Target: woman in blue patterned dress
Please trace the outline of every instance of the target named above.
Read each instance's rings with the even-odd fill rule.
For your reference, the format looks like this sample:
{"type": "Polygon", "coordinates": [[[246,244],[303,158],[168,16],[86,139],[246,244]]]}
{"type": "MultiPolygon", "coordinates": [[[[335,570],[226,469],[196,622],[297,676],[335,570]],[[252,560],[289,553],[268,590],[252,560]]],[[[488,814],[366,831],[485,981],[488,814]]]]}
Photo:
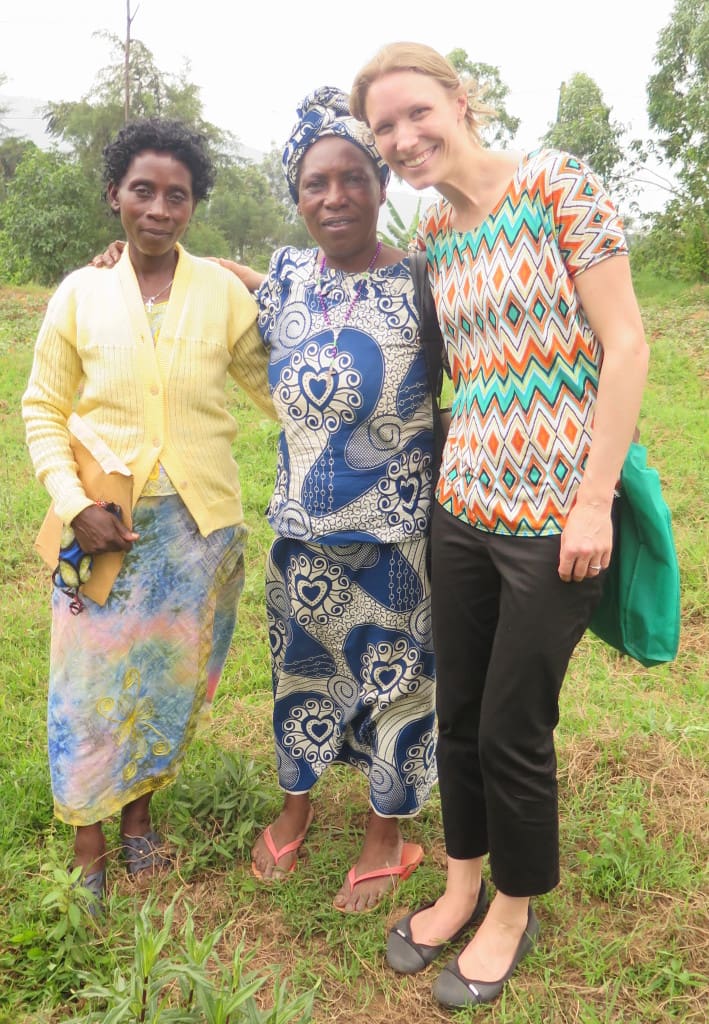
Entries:
{"type": "Polygon", "coordinates": [[[346,762],[368,778],[371,809],[363,849],[335,899],[337,909],[359,911],[373,907],[398,878],[410,874],[423,856],[420,847],[403,842],[398,819],[416,815],[434,783],[434,673],[426,551],[431,506],[432,408],[409,265],[404,253],[377,241],[377,219],[389,173],[364,130],[350,116],[343,93],[324,87],[305,99],[282,159],[291,192],[317,248],[284,248],[274,253],[266,279],[239,268],[250,287],[259,283],[260,330],[270,351],[270,387],[281,425],[276,484],[267,515],[277,535],[268,559],[266,589],[274,689],[274,732],[279,782],[285,794],[282,812],[255,842],[252,867],[259,878],[283,878],[296,868],[298,849],[313,818],[310,791],[329,765],[346,762]]]}

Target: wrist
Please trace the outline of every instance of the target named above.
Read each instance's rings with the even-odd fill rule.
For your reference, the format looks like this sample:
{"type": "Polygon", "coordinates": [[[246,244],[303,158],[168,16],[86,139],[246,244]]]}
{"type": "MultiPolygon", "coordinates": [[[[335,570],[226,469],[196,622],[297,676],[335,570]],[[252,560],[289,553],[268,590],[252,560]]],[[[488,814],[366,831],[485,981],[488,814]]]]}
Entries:
{"type": "Polygon", "coordinates": [[[580,487],[577,493],[574,503],[575,508],[582,507],[594,512],[606,513],[610,514],[615,494],[615,487],[612,487],[610,490],[596,493],[587,491],[580,487]]]}

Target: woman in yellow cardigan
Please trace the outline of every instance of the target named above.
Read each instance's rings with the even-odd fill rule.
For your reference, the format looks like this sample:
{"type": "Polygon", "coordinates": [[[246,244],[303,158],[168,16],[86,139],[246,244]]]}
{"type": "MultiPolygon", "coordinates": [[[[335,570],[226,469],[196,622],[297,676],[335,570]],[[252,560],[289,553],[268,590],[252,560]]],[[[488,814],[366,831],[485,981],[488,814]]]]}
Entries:
{"type": "Polygon", "coordinates": [[[255,323],[258,310],[243,284],[213,262],[192,257],[179,245],[196,205],[213,185],[213,170],[202,139],[180,123],[155,119],[127,125],[103,153],[107,200],[122,222],[128,242],[120,261],[110,272],[87,266],[66,278],[52,297],[36,345],[34,363],[23,403],[29,449],[37,474],[53,500],[55,509],[85,553],[126,552],[122,567],[104,606],[85,597],[72,604],[58,587],[53,592],[48,721],[50,765],[56,816],[75,827],[74,864],[83,868],[83,883],[102,901],[106,885],[104,819],[121,810],[121,845],[129,873],[152,871],[167,863],[160,837],[151,825],[150,802],[153,791],[173,781],[205,704],[213,697],[236,621],[236,607],[243,583],[244,527],[237,468],[230,449],[237,428],[225,405],[225,384],[229,373],[269,415],[274,415],[267,384],[267,357],[255,323]],[[68,419],[77,412],[85,435],[104,443],[133,474],[133,528],[87,496],[77,472],[68,419]]]}

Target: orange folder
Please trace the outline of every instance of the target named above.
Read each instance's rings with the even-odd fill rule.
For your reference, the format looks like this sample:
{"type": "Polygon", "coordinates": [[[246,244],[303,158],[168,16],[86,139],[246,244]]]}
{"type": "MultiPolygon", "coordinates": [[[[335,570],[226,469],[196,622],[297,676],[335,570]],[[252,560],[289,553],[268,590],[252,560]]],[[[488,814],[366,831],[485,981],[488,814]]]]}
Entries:
{"type": "MultiPolygon", "coordinates": [[[[117,459],[106,445],[78,415],[72,414],[67,423],[70,434],[70,441],[81,483],[88,497],[95,501],[113,502],[120,506],[123,523],[130,529],[132,525],[132,507],[133,477],[127,467],[117,459]]],[[[90,579],[80,587],[81,593],[100,605],[105,604],[115,580],[120,570],[125,552],[119,551],[94,555],[90,579]]],[[[47,513],[35,541],[34,547],[53,571],[57,566],[61,535],[64,524],[56,514],[52,503],[47,513]]]]}

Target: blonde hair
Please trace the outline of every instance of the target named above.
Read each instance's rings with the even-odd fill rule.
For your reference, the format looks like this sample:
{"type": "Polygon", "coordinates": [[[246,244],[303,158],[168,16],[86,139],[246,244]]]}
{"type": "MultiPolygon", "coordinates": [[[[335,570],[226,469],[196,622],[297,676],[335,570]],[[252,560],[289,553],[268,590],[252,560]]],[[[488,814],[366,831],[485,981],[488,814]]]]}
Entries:
{"type": "Polygon", "coordinates": [[[368,124],[365,109],[368,90],[373,83],[386,74],[399,71],[409,71],[432,77],[446,90],[458,94],[462,89],[467,99],[465,119],[466,127],[476,141],[480,142],[480,128],[494,113],[494,109],[484,103],[482,91],[477,81],[469,76],[460,76],[450,62],[434,49],[424,44],[412,42],[399,42],[386,45],[356,74],[351,92],[349,104],[352,116],[368,124]]]}

